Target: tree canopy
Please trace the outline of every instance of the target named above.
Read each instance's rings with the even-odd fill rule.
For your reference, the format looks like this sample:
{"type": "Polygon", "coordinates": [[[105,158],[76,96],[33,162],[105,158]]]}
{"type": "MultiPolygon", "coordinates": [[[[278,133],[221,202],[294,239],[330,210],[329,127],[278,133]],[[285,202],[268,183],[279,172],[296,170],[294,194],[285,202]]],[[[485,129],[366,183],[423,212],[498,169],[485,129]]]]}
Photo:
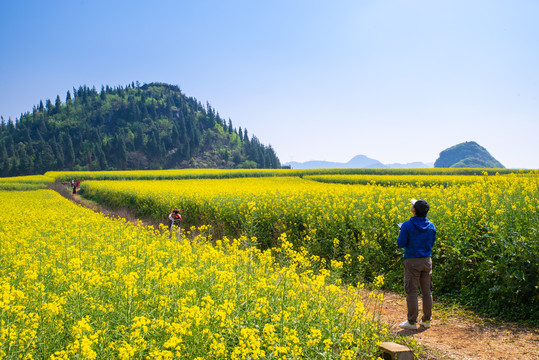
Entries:
{"type": "Polygon", "coordinates": [[[177,86],[160,83],[151,83],[140,86],[137,81],[124,87],[103,86],[99,92],[94,88],[83,86],[67,92],[64,104],[58,94],[53,105],[50,100],[42,101],[30,111],[14,121],[1,119],[0,126],[0,177],[37,174],[52,170],[123,170],[185,168],[280,168],[281,164],[272,147],[264,145],[254,136],[248,139],[247,130],[233,128],[232,121],[223,119],[210,104],[203,105],[194,98],[185,96],[177,86]]]}
{"type": "Polygon", "coordinates": [[[439,157],[435,162],[434,167],[472,168],[504,168],[504,166],[497,160],[483,147],[473,141],[458,144],[442,151],[439,157]]]}

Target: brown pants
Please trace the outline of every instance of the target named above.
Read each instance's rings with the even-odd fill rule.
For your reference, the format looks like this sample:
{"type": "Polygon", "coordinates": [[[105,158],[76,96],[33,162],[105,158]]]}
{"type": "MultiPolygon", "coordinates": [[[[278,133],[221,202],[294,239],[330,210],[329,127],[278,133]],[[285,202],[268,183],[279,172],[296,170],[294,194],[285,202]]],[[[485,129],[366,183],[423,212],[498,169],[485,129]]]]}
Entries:
{"type": "Polygon", "coordinates": [[[424,258],[408,258],[404,260],[404,288],[407,295],[407,311],[408,323],[413,324],[417,323],[418,311],[418,299],[417,294],[418,286],[421,290],[423,312],[422,321],[430,321],[432,314],[432,274],[432,262],[430,257],[424,258]]]}

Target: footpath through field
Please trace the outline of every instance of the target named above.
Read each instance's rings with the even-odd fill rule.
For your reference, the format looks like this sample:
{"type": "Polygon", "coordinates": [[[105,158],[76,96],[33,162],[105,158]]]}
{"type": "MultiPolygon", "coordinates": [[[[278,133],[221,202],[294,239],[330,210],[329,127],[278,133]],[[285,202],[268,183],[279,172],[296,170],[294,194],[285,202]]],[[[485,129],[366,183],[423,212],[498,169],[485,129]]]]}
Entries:
{"type": "MultiPolygon", "coordinates": [[[[495,359],[502,360],[516,359],[523,360],[539,360],[539,329],[533,329],[518,325],[493,323],[469,312],[438,307],[434,306],[432,325],[429,329],[421,328],[417,330],[402,330],[397,325],[406,319],[406,298],[402,295],[388,292],[384,292],[384,299],[381,318],[386,323],[390,325],[393,332],[398,335],[415,339],[428,350],[422,355],[420,359],[433,360],[453,359],[458,360],[495,359]]],[[[93,210],[101,212],[108,216],[121,217],[131,222],[136,222],[137,218],[127,209],[113,210],[85,200],[78,195],[71,194],[68,187],[60,186],[52,186],[55,190],[65,197],[93,210]]],[[[156,224],[142,220],[144,225],[151,226],[156,224]]]]}
{"type": "MultiPolygon", "coordinates": [[[[399,328],[398,324],[406,319],[406,300],[405,296],[393,293],[384,292],[384,301],[382,307],[382,320],[390,325],[394,333],[416,339],[419,343],[432,350],[432,354],[425,354],[425,359],[455,359],[459,360],[478,359],[491,359],[506,360],[512,359],[539,360],[539,330],[512,324],[493,323],[474,314],[463,310],[452,310],[434,305],[432,325],[429,329],[421,328],[417,330],[406,330],[399,328]]],[[[419,300],[421,309],[421,298],[419,300]]]]}

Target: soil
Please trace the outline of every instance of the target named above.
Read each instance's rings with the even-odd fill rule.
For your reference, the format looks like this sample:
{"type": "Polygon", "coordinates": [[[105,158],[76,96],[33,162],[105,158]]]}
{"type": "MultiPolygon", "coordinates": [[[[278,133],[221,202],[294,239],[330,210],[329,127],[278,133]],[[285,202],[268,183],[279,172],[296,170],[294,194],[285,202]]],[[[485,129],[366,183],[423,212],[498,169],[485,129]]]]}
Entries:
{"type": "MultiPolygon", "coordinates": [[[[404,295],[388,292],[383,292],[384,300],[382,306],[381,320],[389,325],[394,335],[415,339],[425,350],[420,355],[420,359],[429,360],[467,360],[486,359],[511,360],[515,359],[524,360],[539,360],[539,329],[511,323],[499,323],[462,309],[449,307],[434,303],[433,316],[430,328],[421,327],[416,330],[407,330],[399,328],[399,324],[406,320],[406,299],[404,295]]],[[[80,195],[71,193],[71,189],[67,185],[55,184],[50,187],[67,198],[83,206],[102,213],[107,216],[124,218],[129,222],[135,223],[140,220],[144,225],[155,227],[160,225],[148,220],[138,219],[128,208],[118,209],[109,209],[99,204],[85,200],[80,195]]],[[[421,298],[419,304],[421,310],[421,298]]]]}
{"type": "MultiPolygon", "coordinates": [[[[404,295],[385,292],[381,318],[386,323],[390,325],[392,330],[395,334],[415,339],[428,350],[420,358],[425,359],[454,359],[458,360],[479,359],[502,359],[539,360],[539,329],[511,323],[497,323],[466,310],[451,308],[434,303],[432,322],[429,329],[421,327],[417,330],[406,330],[399,328],[399,324],[406,320],[406,299],[404,295]]],[[[419,302],[421,309],[421,298],[419,302]]]]}
{"type": "Polygon", "coordinates": [[[153,227],[157,229],[159,227],[159,223],[148,219],[141,219],[136,216],[130,208],[122,208],[112,209],[98,203],[85,199],[77,193],[78,194],[72,194],[72,187],[68,184],[54,183],[49,186],[49,188],[57,192],[64,197],[80,205],[100,213],[108,217],[125,219],[128,222],[135,224],[141,222],[145,226],[153,227]]]}

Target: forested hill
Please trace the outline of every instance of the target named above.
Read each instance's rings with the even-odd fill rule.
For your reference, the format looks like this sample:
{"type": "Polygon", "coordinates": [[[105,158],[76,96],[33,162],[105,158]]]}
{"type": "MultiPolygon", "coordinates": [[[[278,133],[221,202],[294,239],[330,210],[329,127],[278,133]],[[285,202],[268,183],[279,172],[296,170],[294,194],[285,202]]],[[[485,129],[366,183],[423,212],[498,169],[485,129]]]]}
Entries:
{"type": "Polygon", "coordinates": [[[159,83],[145,84],[141,86],[133,84],[123,87],[102,87],[100,91],[84,86],[68,91],[64,102],[58,95],[54,103],[49,100],[42,101],[30,111],[14,121],[2,119],[0,126],[0,177],[41,173],[51,170],[94,170],[192,168],[280,168],[281,164],[272,147],[264,145],[254,136],[249,137],[247,129],[235,128],[230,119],[225,120],[208,104],[204,106],[194,98],[185,96],[177,86],[159,83]]]}
{"type": "Polygon", "coordinates": [[[470,141],[455,145],[441,152],[439,157],[434,164],[434,167],[471,168],[504,168],[504,166],[497,160],[483,147],[478,144],[474,141],[470,141]]]}

